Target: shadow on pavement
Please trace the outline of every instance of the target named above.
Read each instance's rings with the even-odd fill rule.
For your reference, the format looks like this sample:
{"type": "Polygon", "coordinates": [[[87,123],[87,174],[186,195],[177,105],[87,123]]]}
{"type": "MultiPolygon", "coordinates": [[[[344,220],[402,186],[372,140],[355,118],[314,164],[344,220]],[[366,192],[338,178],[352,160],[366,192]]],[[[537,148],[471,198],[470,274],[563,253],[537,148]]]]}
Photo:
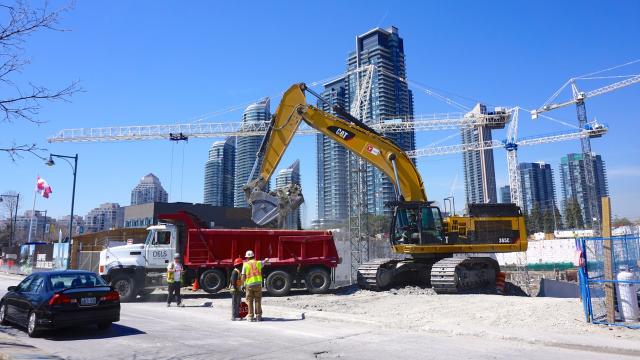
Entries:
{"type": "Polygon", "coordinates": [[[296,319],[289,318],[285,318],[267,317],[263,317],[262,322],[282,322],[299,321],[304,320],[301,318],[294,318],[296,319]]]}
{"type": "Polygon", "coordinates": [[[113,324],[109,330],[100,330],[95,327],[85,326],[87,327],[80,327],[60,329],[43,332],[42,337],[48,340],[59,341],[88,340],[86,339],[101,339],[112,338],[136,335],[145,334],[145,332],[131,327],[117,324],[113,324]]]}

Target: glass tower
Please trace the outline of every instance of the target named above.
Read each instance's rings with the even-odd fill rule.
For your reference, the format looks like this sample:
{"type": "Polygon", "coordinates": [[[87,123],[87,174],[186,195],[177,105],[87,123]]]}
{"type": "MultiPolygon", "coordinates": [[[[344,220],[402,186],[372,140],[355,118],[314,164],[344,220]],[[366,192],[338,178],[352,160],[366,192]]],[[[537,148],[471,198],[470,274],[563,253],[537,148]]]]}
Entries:
{"type": "Polygon", "coordinates": [[[510,191],[510,187],[509,185],[505,185],[505,186],[500,187],[500,202],[503,203],[511,203],[512,201],[510,191]]]}
{"type": "MultiPolygon", "coordinates": [[[[576,199],[582,211],[584,222],[587,227],[591,226],[593,217],[589,209],[586,205],[588,202],[585,168],[582,154],[571,153],[561,158],[560,169],[562,191],[563,201],[562,205],[565,206],[567,201],[573,198],[576,199]]],[[[600,155],[592,154],[595,179],[595,185],[597,200],[604,196],[608,196],[608,186],[605,163],[600,155]]],[[[600,201],[598,201],[598,210],[601,214],[602,210],[600,201]]]]}
{"type": "MultiPolygon", "coordinates": [[[[347,86],[349,105],[355,100],[358,88],[358,73],[352,71],[360,67],[371,64],[375,66],[371,80],[370,107],[361,120],[368,123],[384,121],[412,121],[413,115],[413,95],[406,82],[401,80],[406,78],[404,43],[396,27],[391,27],[387,29],[376,28],[356,37],[356,50],[348,55],[347,66],[350,72],[347,78],[347,86]]],[[[385,202],[395,200],[395,193],[391,181],[383,174],[371,165],[367,164],[366,177],[366,199],[368,212],[380,215],[391,210],[384,207],[385,202]]],[[[415,135],[414,131],[383,134],[405,151],[415,150],[415,135]]]]}
{"type": "MultiPolygon", "coordinates": [[[[462,153],[465,182],[465,187],[466,203],[497,203],[496,183],[495,176],[494,158],[492,149],[484,149],[486,150],[468,151],[462,153]]],[[[491,128],[488,126],[476,126],[461,129],[461,140],[463,144],[472,143],[479,143],[492,140],[491,128]]],[[[487,114],[486,105],[478,104],[471,112],[481,114],[487,114]]]]}
{"type": "MultiPolygon", "coordinates": [[[[341,145],[324,135],[316,134],[317,156],[317,215],[319,220],[340,221],[345,221],[349,215],[348,205],[349,199],[349,192],[348,165],[349,151],[341,145]]],[[[346,78],[340,78],[324,85],[323,98],[333,106],[337,105],[343,108],[348,109],[348,98],[346,90],[346,78]]],[[[318,101],[318,108],[328,112],[333,111],[325,102],[318,101]]]]}
{"type": "Polygon", "coordinates": [[[204,188],[204,198],[203,203],[215,206],[234,207],[235,155],[235,137],[230,137],[223,141],[214,142],[209,151],[209,156],[205,165],[204,188]]]}
{"type": "Polygon", "coordinates": [[[530,213],[535,204],[538,204],[541,211],[552,211],[555,209],[556,201],[555,188],[552,169],[550,165],[542,162],[535,162],[533,163],[519,163],[518,168],[520,173],[521,185],[522,203],[521,208],[524,213],[530,213]]]}
{"type": "MultiPolygon", "coordinates": [[[[244,185],[248,182],[256,159],[256,155],[263,139],[262,135],[254,136],[239,136],[236,141],[235,160],[235,176],[234,207],[248,207],[243,190],[244,185]]],[[[243,113],[243,123],[248,124],[254,122],[259,122],[270,121],[271,116],[270,109],[270,101],[268,97],[262,100],[248,106],[243,113]]],[[[261,162],[257,165],[260,166],[261,162]]]]}

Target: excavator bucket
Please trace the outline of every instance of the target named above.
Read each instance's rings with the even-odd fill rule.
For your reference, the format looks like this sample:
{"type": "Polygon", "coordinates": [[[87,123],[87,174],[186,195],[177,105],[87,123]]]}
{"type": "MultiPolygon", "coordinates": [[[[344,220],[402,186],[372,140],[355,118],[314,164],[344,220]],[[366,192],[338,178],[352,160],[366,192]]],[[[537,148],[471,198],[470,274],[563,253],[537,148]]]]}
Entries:
{"type": "Polygon", "coordinates": [[[298,208],[304,201],[300,186],[296,184],[291,184],[282,188],[278,188],[273,192],[269,193],[256,189],[251,191],[248,199],[252,209],[252,220],[259,225],[264,225],[272,221],[277,219],[279,229],[283,227],[286,216],[298,208]]]}
{"type": "Polygon", "coordinates": [[[250,196],[250,200],[252,212],[252,220],[259,225],[264,225],[276,219],[279,214],[279,201],[278,197],[272,195],[262,191],[253,191],[250,196]]]}

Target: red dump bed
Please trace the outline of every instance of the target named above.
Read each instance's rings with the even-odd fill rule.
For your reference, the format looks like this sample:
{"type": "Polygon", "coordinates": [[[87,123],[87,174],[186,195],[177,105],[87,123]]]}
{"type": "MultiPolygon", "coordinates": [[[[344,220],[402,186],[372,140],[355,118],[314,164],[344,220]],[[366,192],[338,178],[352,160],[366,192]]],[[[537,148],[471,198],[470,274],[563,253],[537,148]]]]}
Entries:
{"type": "Polygon", "coordinates": [[[268,230],[258,229],[254,230],[206,229],[189,229],[184,258],[186,265],[199,266],[232,267],[233,260],[238,257],[244,257],[246,250],[253,250],[257,260],[269,258],[272,266],[303,265],[321,264],[331,268],[338,266],[339,260],[333,237],[330,232],[324,231],[289,230],[268,230]]]}

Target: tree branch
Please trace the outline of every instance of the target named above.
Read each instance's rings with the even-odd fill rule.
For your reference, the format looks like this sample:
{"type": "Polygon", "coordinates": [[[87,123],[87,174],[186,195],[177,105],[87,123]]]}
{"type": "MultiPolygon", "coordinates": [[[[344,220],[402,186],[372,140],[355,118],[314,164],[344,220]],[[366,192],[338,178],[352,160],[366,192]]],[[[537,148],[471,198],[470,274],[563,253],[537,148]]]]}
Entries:
{"type": "Polygon", "coordinates": [[[56,10],[49,10],[47,1],[42,8],[38,9],[31,8],[27,3],[21,0],[17,0],[14,6],[0,5],[0,14],[4,9],[8,23],[0,25],[0,72],[0,83],[13,88],[16,94],[10,95],[5,98],[0,98],[0,117],[4,116],[2,120],[8,122],[18,119],[25,120],[36,123],[44,123],[36,118],[42,106],[42,101],[68,101],[73,94],[82,91],[78,81],[74,81],[63,89],[53,90],[29,83],[29,91],[24,91],[9,77],[31,62],[23,56],[22,45],[30,35],[39,30],[66,31],[56,27],[61,14],[69,10],[72,5],[56,10]]]}
{"type": "Polygon", "coordinates": [[[29,154],[34,156],[42,160],[46,160],[44,153],[48,150],[40,147],[36,144],[31,144],[15,145],[15,144],[8,148],[0,148],[0,152],[5,152],[10,158],[14,162],[18,159],[24,158],[23,154],[29,154]]]}

